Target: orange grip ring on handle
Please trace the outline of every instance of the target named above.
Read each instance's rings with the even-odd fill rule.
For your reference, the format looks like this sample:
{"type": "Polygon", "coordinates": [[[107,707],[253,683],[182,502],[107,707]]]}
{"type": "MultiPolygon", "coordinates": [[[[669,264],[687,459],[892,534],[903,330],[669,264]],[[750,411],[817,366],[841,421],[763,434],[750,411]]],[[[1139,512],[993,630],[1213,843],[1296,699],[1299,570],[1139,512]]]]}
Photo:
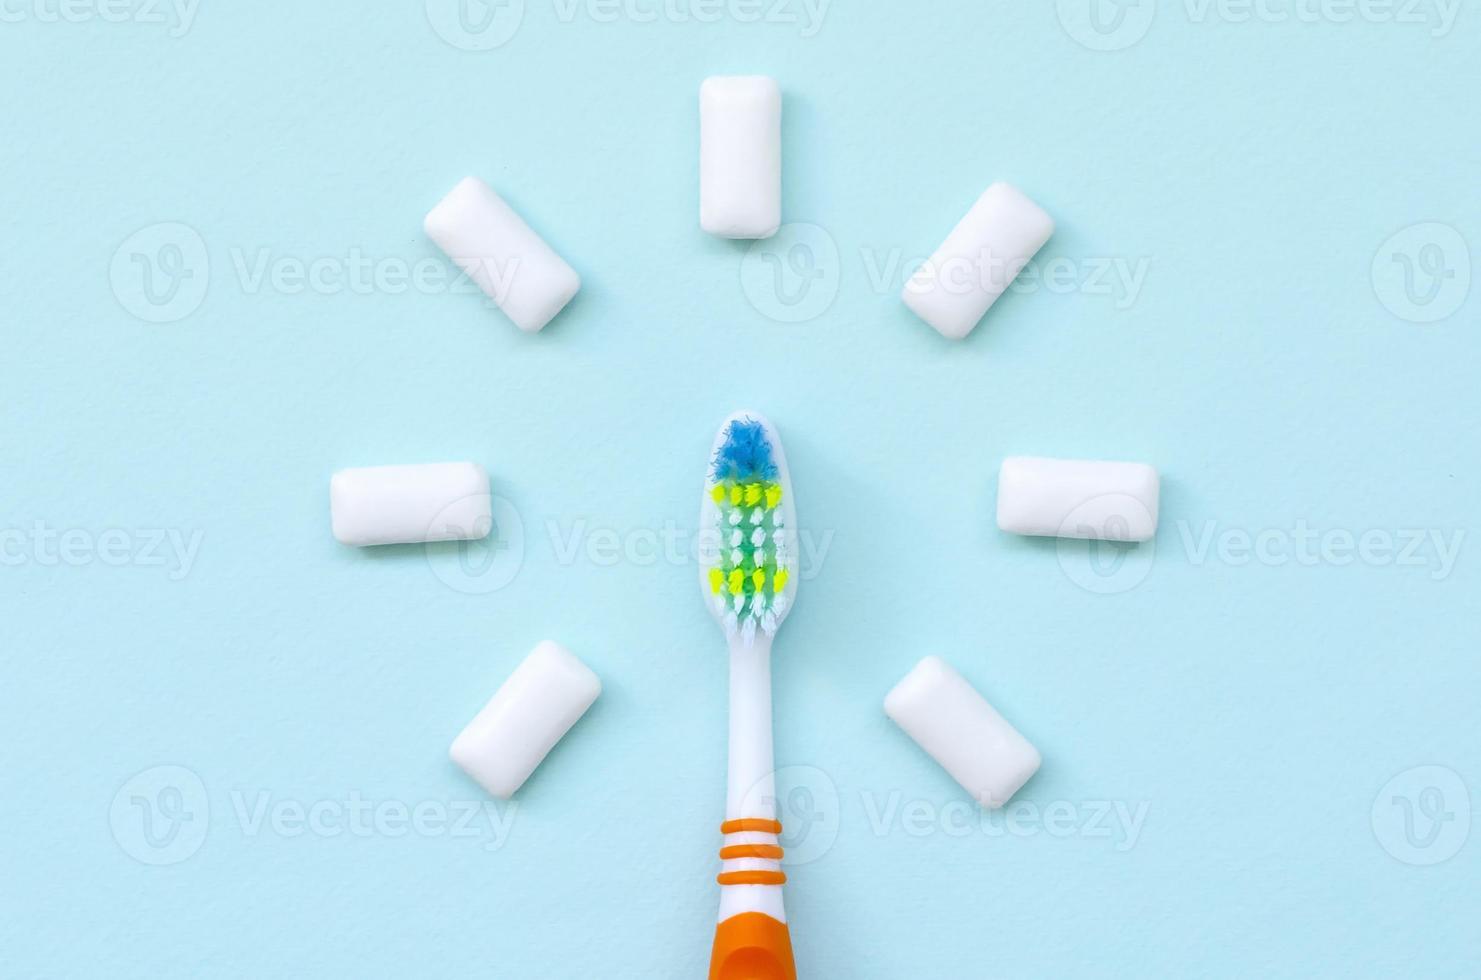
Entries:
{"type": "Polygon", "coordinates": [[[746,818],[745,819],[731,820],[722,823],[721,833],[726,835],[745,832],[755,832],[780,835],[783,829],[780,821],[764,819],[746,818]]]}
{"type": "Polygon", "coordinates": [[[777,871],[735,871],[722,873],[717,876],[718,883],[723,886],[742,885],[784,885],[787,880],[785,873],[777,871]]]}
{"type": "Polygon", "coordinates": [[[749,858],[753,859],[780,860],[784,858],[784,849],[778,845],[734,845],[722,847],[719,853],[721,860],[744,859],[749,858]]]}
{"type": "Polygon", "coordinates": [[[708,980],[796,980],[796,972],[788,925],[761,913],[752,912],[735,916],[720,923],[717,928],[708,980]]]}

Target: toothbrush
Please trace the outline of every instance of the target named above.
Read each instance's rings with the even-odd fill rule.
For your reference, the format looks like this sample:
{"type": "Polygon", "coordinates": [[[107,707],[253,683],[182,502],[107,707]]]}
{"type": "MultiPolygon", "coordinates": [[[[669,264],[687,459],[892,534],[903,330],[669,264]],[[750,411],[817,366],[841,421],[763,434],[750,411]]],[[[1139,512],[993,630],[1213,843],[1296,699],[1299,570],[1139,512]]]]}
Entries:
{"type": "Polygon", "coordinates": [[[729,776],[721,858],[719,919],[712,954],[709,980],[795,980],[796,972],[783,901],[780,834],[774,777],[770,666],[771,642],[796,597],[797,535],[792,491],[780,440],[773,426],[759,414],[742,412],[728,417],[716,439],[702,505],[700,569],[702,591],[713,615],[724,629],[730,652],[729,776]]]}

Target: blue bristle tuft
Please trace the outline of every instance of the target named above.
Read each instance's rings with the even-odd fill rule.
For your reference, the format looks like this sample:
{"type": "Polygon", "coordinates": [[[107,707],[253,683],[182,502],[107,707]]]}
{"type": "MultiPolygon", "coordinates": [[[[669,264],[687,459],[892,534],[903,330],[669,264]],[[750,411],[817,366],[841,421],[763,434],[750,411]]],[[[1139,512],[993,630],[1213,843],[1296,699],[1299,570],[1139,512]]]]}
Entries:
{"type": "Polygon", "coordinates": [[[777,468],[772,455],[772,447],[764,425],[760,422],[750,419],[740,419],[730,423],[727,429],[724,442],[716,454],[713,464],[714,477],[718,482],[729,479],[740,481],[761,479],[770,480],[776,478],[777,468]]]}

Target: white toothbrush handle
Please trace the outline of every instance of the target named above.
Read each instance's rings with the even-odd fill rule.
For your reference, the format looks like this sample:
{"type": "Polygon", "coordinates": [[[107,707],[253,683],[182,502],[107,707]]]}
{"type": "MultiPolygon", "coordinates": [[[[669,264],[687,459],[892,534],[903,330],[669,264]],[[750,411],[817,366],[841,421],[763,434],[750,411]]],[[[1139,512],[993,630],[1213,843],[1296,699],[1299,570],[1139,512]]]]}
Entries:
{"type": "Polygon", "coordinates": [[[729,756],[726,820],[757,819],[776,820],[770,663],[771,643],[769,638],[759,636],[749,645],[737,638],[731,641],[730,663],[729,756]]]}
{"type": "Polygon", "coordinates": [[[795,971],[782,894],[783,875],[774,772],[769,637],[757,636],[751,643],[732,637],[730,659],[730,729],[728,786],[722,862],[719,921],[710,971],[710,980],[728,980],[753,977],[780,980],[795,980],[795,971]]]}

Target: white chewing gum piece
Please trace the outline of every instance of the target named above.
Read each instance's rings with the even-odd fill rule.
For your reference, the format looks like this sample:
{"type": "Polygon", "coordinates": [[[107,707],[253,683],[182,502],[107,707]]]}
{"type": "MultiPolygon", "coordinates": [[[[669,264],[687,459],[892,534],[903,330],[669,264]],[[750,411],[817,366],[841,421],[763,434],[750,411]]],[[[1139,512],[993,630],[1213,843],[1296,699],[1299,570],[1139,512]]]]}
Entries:
{"type": "Polygon", "coordinates": [[[1158,526],[1160,482],[1157,470],[1143,463],[1067,460],[1036,457],[1008,457],[1001,465],[998,483],[997,524],[1004,532],[1025,535],[1144,543],[1154,537],[1158,526]]]}
{"type": "Polygon", "coordinates": [[[1000,182],[992,184],[936,251],[909,280],[902,294],[904,304],[949,340],[965,339],[1054,232],[1055,222],[1045,211],[1012,185],[1000,182]]]}
{"type": "Polygon", "coordinates": [[[1015,729],[948,663],[933,655],[923,660],[886,696],[885,713],[949,773],[981,805],[992,810],[1003,806],[1041,767],[1041,754],[1015,729]]]}
{"type": "Polygon", "coordinates": [[[579,275],[485,182],[468,176],[426,215],[424,231],[495,303],[524,332],[540,331],[574,298],[581,286],[579,275]]]}
{"type": "Polygon", "coordinates": [[[776,80],[765,76],[717,76],[706,79],[701,86],[700,151],[701,228],[709,234],[732,239],[765,239],[776,234],[781,224],[782,151],[781,146],[782,96],[776,80]]]}
{"type": "Polygon", "coordinates": [[[601,693],[601,682],[595,673],[570,652],[551,640],[537,645],[451,745],[450,758],[490,794],[506,801],[516,793],[559,741],[589,709],[601,693]]]}
{"type": "Polygon", "coordinates": [[[492,529],[490,482],[485,469],[471,462],[437,464],[388,466],[346,469],[334,473],[331,479],[331,521],[334,537],[341,543],[357,547],[459,540],[483,539],[492,529]]]}

